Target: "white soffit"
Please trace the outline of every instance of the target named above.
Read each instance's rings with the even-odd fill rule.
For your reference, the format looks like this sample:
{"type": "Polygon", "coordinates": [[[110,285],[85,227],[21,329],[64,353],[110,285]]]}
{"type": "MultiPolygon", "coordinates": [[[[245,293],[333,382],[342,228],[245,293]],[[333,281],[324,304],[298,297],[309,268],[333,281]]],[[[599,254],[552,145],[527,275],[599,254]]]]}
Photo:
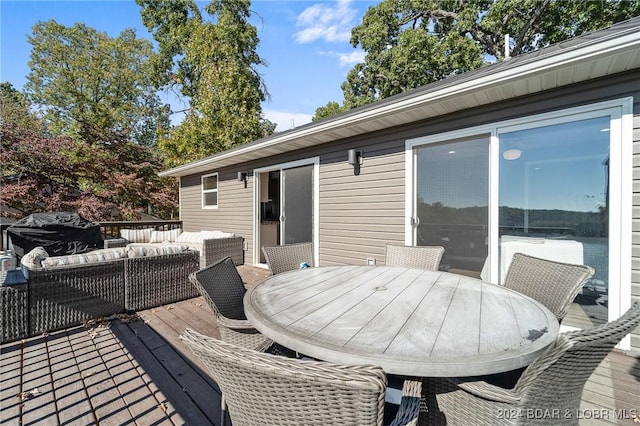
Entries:
{"type": "Polygon", "coordinates": [[[161,172],[160,176],[186,176],[296,150],[366,133],[426,119],[437,116],[589,80],[630,70],[640,68],[640,30],[636,27],[633,31],[590,41],[581,45],[564,48],[543,50],[534,55],[513,58],[511,63],[502,63],[431,84],[416,90],[379,101],[367,106],[324,120],[281,133],[181,166],[161,172]],[[489,71],[492,67],[496,68],[493,73],[489,71]]]}

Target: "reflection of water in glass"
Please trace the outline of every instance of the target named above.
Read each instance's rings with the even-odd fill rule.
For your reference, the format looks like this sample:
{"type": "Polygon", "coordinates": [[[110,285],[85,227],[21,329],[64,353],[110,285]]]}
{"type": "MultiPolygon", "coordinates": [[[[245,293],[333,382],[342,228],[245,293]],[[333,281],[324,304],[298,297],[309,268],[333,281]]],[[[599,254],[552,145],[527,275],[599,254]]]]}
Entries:
{"type": "Polygon", "coordinates": [[[583,263],[593,267],[596,273],[586,284],[581,294],[563,323],[572,326],[583,327],[607,321],[608,276],[608,181],[609,133],[600,130],[609,126],[610,116],[596,118],[503,133],[499,135],[501,153],[520,151],[520,156],[501,156],[500,161],[500,182],[499,186],[500,228],[502,236],[513,235],[534,236],[550,239],[572,240],[581,243],[583,250],[583,263]]]}
{"type": "Polygon", "coordinates": [[[488,253],[488,215],[489,137],[479,137],[475,139],[453,141],[443,144],[432,144],[416,149],[416,214],[419,220],[416,230],[416,245],[439,245],[446,248],[441,263],[443,269],[478,277],[488,253]]]}
{"type": "MultiPolygon", "coordinates": [[[[579,237],[575,239],[583,243],[584,251],[584,263],[594,268],[595,272],[593,277],[586,283],[581,294],[576,298],[576,303],[580,305],[581,310],[591,319],[593,324],[602,324],[608,321],[608,256],[608,238],[581,238],[579,237]]],[[[574,311],[578,308],[575,306],[574,311]]]]}

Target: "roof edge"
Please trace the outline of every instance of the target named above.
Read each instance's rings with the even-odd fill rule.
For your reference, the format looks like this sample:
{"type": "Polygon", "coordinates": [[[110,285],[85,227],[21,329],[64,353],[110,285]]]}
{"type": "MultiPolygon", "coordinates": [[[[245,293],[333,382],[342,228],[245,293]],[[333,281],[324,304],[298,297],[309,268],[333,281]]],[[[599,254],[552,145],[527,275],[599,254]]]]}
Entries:
{"type": "Polygon", "coordinates": [[[640,31],[635,28],[592,40],[584,44],[570,47],[563,51],[555,51],[545,55],[539,55],[510,67],[483,76],[466,78],[452,82],[434,90],[424,90],[428,85],[400,98],[377,105],[370,104],[360,109],[355,109],[350,112],[282,133],[273,135],[205,158],[160,172],[160,177],[179,177],[194,173],[190,171],[210,164],[213,168],[216,162],[309,136],[320,134],[347,126],[379,118],[388,115],[435,102],[485,89],[491,86],[501,84],[518,79],[523,79],[538,73],[562,68],[579,62],[583,62],[602,55],[613,54],[617,51],[640,44],[640,31]]]}

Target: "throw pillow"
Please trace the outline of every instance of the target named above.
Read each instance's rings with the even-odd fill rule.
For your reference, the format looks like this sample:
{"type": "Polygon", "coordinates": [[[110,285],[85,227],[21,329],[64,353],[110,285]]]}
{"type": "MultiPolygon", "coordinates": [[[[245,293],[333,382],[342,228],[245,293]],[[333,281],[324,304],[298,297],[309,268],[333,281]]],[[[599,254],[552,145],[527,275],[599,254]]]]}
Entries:
{"type": "Polygon", "coordinates": [[[26,267],[30,269],[37,269],[43,267],[42,261],[50,256],[43,247],[36,247],[24,255],[21,259],[21,264],[26,267]]]}
{"type": "Polygon", "coordinates": [[[202,237],[201,232],[197,232],[185,231],[180,234],[176,240],[176,242],[181,243],[201,243],[202,241],[202,237]]]}
{"type": "Polygon", "coordinates": [[[126,239],[130,242],[135,243],[149,243],[151,238],[151,234],[154,230],[151,228],[144,229],[120,229],[120,236],[126,239]]]}
{"type": "Polygon", "coordinates": [[[148,242],[152,243],[175,242],[182,232],[180,228],[172,230],[164,231],[155,231],[155,230],[151,232],[150,241],[148,242]]]}
{"type": "Polygon", "coordinates": [[[217,231],[201,231],[202,237],[203,240],[210,239],[217,239],[234,237],[236,235],[232,233],[228,233],[215,230],[217,231]]]}

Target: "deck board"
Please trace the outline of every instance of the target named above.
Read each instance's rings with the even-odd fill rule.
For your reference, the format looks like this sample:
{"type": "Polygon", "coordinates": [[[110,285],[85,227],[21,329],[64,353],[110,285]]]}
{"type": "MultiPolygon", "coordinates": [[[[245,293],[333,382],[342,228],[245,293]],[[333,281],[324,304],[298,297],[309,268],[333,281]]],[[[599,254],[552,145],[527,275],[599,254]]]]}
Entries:
{"type": "MultiPolygon", "coordinates": [[[[201,364],[179,339],[179,335],[187,326],[204,334],[219,336],[213,314],[201,297],[137,313],[139,320],[126,317],[88,327],[80,326],[2,345],[0,361],[0,425],[30,424],[135,425],[218,425],[220,416],[220,391],[201,364]],[[17,397],[21,392],[38,388],[38,393],[23,401],[17,397]]],[[[614,351],[607,356],[585,386],[581,408],[584,413],[607,412],[609,419],[582,418],[579,424],[587,426],[636,425],[630,414],[640,414],[640,359],[614,351]],[[617,410],[627,418],[616,418],[617,410]]],[[[239,268],[248,287],[263,278],[267,271],[239,268]]]]}
{"type": "Polygon", "coordinates": [[[32,344],[28,344],[24,346],[22,385],[23,392],[31,392],[32,397],[26,396],[22,404],[22,414],[21,416],[23,424],[27,424],[41,422],[54,424],[59,423],[57,415],[57,409],[53,393],[53,388],[50,378],[50,367],[47,349],[47,336],[36,339],[32,344]]]}
{"type": "Polygon", "coordinates": [[[118,339],[111,333],[106,334],[95,339],[96,345],[109,372],[131,416],[139,425],[152,424],[159,422],[166,418],[166,414],[159,408],[160,403],[149,390],[136,365],[131,360],[126,350],[118,339]]]}
{"type": "Polygon", "coordinates": [[[22,369],[21,365],[22,357],[22,343],[21,342],[3,345],[0,354],[0,399],[1,415],[0,423],[13,424],[18,424],[21,416],[21,405],[16,395],[20,394],[22,390],[21,385],[22,369]]]}
{"type": "Polygon", "coordinates": [[[154,351],[166,344],[161,342],[160,336],[153,336],[153,331],[143,323],[136,322],[125,324],[120,322],[112,326],[114,333],[128,350],[138,361],[141,366],[166,398],[155,408],[163,410],[165,406],[176,419],[172,419],[175,424],[208,424],[208,419],[202,413],[200,409],[183,390],[181,386],[177,383],[171,373],[167,371],[161,361],[156,356],[154,351]],[[154,346],[146,346],[147,342],[154,346]]]}
{"type": "Polygon", "coordinates": [[[78,364],[74,353],[72,344],[68,335],[60,333],[60,338],[52,340],[48,346],[52,379],[57,406],[59,419],[61,424],[90,424],[96,421],[92,406],[89,401],[78,364]]]}

